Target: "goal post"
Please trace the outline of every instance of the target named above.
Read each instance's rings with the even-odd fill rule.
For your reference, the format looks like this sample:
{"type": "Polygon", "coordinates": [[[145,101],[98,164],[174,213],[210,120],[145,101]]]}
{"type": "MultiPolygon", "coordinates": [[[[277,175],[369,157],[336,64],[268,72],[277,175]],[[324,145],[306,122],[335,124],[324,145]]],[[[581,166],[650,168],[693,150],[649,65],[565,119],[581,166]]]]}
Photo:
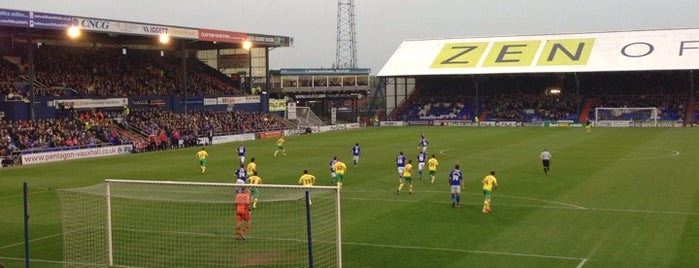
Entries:
{"type": "Polygon", "coordinates": [[[342,267],[340,205],[340,194],[336,186],[260,185],[248,185],[242,184],[129,180],[107,180],[101,184],[79,188],[58,190],[62,212],[64,267],[342,267]],[[251,211],[251,224],[243,240],[236,239],[236,220],[235,193],[242,187],[259,191],[257,207],[251,211]]]}
{"type": "Polygon", "coordinates": [[[632,123],[638,123],[647,124],[654,127],[657,126],[658,114],[658,109],[654,107],[599,107],[595,109],[595,126],[612,127],[627,127],[632,126],[632,123]]]}

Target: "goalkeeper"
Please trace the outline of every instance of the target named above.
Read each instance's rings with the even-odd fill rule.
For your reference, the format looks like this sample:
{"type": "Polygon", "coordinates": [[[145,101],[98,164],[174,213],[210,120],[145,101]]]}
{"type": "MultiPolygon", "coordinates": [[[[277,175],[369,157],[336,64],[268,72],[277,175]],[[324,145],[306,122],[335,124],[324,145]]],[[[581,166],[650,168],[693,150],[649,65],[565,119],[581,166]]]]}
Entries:
{"type": "Polygon", "coordinates": [[[244,187],[243,187],[236,191],[235,199],[236,209],[236,240],[246,240],[245,235],[248,230],[250,226],[251,221],[250,204],[250,192],[244,187]]]}

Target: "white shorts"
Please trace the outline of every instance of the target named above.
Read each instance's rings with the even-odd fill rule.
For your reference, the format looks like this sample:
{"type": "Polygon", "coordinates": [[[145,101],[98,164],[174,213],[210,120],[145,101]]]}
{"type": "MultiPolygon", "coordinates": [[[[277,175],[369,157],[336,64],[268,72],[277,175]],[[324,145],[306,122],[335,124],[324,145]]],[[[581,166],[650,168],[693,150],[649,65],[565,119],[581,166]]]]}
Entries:
{"type": "Polygon", "coordinates": [[[336,177],[336,172],[331,172],[331,177],[334,178],[336,177]]]}
{"type": "Polygon", "coordinates": [[[461,186],[459,185],[451,185],[451,192],[452,194],[456,193],[460,194],[461,192],[461,186]]]}
{"type": "Polygon", "coordinates": [[[397,168],[398,174],[402,176],[404,171],[404,167],[399,167],[397,168]]]}
{"type": "Polygon", "coordinates": [[[359,159],[359,155],[353,155],[353,159],[354,161],[358,161],[359,159]]]}
{"type": "Polygon", "coordinates": [[[418,165],[418,170],[423,170],[425,165],[425,164],[424,162],[420,162],[418,165]]]}
{"type": "Polygon", "coordinates": [[[245,163],[245,156],[239,156],[240,162],[241,163],[245,163]]]}

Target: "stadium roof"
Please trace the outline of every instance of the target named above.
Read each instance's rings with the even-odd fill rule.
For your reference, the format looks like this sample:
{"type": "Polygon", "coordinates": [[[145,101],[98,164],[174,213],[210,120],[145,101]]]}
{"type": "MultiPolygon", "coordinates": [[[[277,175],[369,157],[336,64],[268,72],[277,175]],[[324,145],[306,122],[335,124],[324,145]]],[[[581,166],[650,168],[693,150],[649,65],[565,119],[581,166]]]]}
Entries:
{"type": "Polygon", "coordinates": [[[405,40],[380,71],[378,76],[462,75],[469,74],[583,72],[666,70],[684,70],[699,69],[699,29],[664,29],[656,30],[563,34],[515,36],[485,37],[454,39],[405,40]]]}
{"type": "Polygon", "coordinates": [[[121,42],[152,44],[147,37],[157,37],[165,34],[174,39],[187,40],[187,47],[193,49],[239,48],[244,41],[251,41],[255,47],[287,47],[293,45],[293,37],[209,29],[185,27],[104,19],[28,11],[4,9],[0,9],[0,27],[4,26],[3,31],[12,31],[21,35],[27,29],[32,29],[32,35],[41,38],[56,38],[56,31],[66,30],[73,25],[83,31],[84,38],[101,41],[117,40],[121,42]]]}

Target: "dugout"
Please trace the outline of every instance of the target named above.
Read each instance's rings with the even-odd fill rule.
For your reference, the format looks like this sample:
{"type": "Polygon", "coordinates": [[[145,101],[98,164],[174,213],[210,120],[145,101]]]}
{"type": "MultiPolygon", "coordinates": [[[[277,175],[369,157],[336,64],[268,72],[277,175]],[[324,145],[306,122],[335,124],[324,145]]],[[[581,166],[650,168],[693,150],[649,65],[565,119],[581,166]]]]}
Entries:
{"type": "Polygon", "coordinates": [[[671,29],[513,36],[502,36],[446,39],[407,40],[399,46],[378,74],[385,84],[386,110],[390,120],[405,120],[398,116],[414,98],[427,91],[434,91],[451,97],[466,95],[471,96],[465,102],[468,117],[464,120],[487,119],[488,107],[483,107],[483,103],[490,98],[497,98],[503,93],[534,92],[542,94],[567,94],[577,98],[574,121],[587,122],[588,110],[598,95],[613,94],[626,94],[644,96],[655,94],[678,94],[684,110],[680,117],[696,121],[696,82],[699,78],[695,70],[699,68],[699,29],[694,28],[671,29]],[[438,91],[442,87],[448,87],[450,91],[438,91]]]}
{"type": "Polygon", "coordinates": [[[189,110],[229,110],[268,111],[268,77],[270,50],[274,48],[292,46],[293,38],[285,36],[177,26],[28,11],[0,9],[0,53],[4,70],[10,78],[0,81],[5,88],[10,87],[22,93],[20,98],[15,94],[3,94],[1,101],[5,119],[31,119],[57,117],[55,101],[72,102],[79,100],[89,100],[86,108],[105,108],[100,100],[113,97],[120,98],[126,97],[129,105],[167,108],[179,113],[185,113],[189,110]],[[45,49],[54,47],[69,48],[73,50],[96,51],[120,51],[123,57],[146,57],[155,56],[177,62],[181,75],[173,79],[176,86],[166,94],[158,94],[154,99],[152,94],[121,96],[107,96],[79,94],[80,89],[70,88],[45,80],[37,66],[44,59],[45,49]],[[196,72],[209,76],[232,90],[223,94],[201,93],[194,90],[192,74],[196,72]],[[240,98],[255,94],[258,98],[240,98]],[[78,35],[69,36],[70,31],[78,35]],[[37,98],[47,96],[49,100],[37,98]],[[253,92],[253,88],[262,89],[253,92]]]}

